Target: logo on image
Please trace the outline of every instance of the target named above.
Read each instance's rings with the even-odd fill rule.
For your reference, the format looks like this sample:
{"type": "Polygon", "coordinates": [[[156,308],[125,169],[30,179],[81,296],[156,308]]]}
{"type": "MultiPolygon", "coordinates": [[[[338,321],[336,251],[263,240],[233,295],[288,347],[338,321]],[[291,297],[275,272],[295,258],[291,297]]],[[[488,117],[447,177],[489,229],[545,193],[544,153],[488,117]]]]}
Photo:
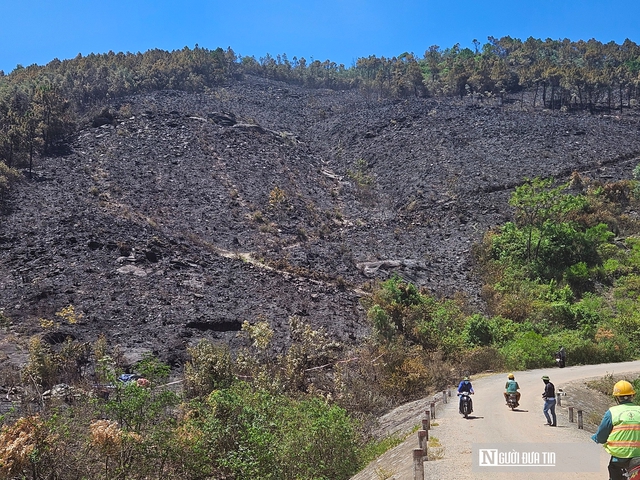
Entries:
{"type": "Polygon", "coordinates": [[[491,449],[478,449],[479,454],[478,465],[481,467],[518,466],[523,467],[555,467],[556,463],[556,454],[552,451],[518,451],[514,450],[506,451],[501,451],[497,448],[491,449]]]}
{"type": "Polygon", "coordinates": [[[600,451],[597,444],[553,443],[530,443],[498,444],[472,444],[473,471],[478,472],[547,472],[596,472],[600,470],[600,451]]]}

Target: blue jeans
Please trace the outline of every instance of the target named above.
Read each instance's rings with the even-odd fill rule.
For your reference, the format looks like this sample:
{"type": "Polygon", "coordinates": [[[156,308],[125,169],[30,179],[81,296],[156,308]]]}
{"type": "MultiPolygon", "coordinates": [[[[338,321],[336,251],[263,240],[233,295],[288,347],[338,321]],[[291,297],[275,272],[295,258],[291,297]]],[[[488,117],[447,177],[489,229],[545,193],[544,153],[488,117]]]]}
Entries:
{"type": "Polygon", "coordinates": [[[544,405],[543,412],[547,420],[547,423],[554,426],[556,425],[556,415],[555,411],[556,399],[554,398],[546,398],[544,405]],[[549,415],[549,411],[551,412],[551,416],[549,415]]]}

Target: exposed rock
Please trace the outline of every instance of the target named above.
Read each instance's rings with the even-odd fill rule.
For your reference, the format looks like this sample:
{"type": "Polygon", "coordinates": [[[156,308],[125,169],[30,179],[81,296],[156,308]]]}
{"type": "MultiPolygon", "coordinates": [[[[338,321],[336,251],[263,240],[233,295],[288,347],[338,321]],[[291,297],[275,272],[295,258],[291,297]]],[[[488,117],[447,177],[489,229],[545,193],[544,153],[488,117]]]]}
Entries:
{"type": "Polygon", "coordinates": [[[126,265],[117,269],[117,272],[121,274],[131,274],[140,277],[145,277],[147,276],[147,272],[143,269],[134,265],[126,265]]]}
{"type": "Polygon", "coordinates": [[[215,112],[207,115],[209,119],[218,124],[224,126],[234,126],[237,122],[235,115],[231,113],[215,112]]]}

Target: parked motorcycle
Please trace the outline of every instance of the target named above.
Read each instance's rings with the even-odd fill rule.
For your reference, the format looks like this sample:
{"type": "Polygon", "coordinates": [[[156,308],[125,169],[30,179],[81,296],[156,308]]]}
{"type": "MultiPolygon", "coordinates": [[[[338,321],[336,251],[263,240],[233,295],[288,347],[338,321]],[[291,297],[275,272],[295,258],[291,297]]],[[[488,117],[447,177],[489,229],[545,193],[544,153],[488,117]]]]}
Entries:
{"type": "Polygon", "coordinates": [[[471,414],[473,410],[472,405],[472,400],[468,392],[462,392],[457,395],[460,397],[460,413],[464,416],[465,420],[471,414]]]}
{"type": "Polygon", "coordinates": [[[516,393],[509,393],[507,396],[507,406],[513,410],[519,406],[516,393]]]}
{"type": "Polygon", "coordinates": [[[559,352],[555,353],[555,358],[556,366],[560,368],[564,368],[565,366],[565,360],[564,360],[559,352]]]}

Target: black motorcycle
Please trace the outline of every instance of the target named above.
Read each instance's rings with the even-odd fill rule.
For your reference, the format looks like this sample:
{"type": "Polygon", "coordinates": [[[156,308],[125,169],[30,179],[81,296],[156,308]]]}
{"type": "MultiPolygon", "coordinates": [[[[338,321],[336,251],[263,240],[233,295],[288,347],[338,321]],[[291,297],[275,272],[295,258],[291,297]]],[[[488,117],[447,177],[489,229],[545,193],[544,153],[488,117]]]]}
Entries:
{"type": "Polygon", "coordinates": [[[472,405],[472,400],[469,392],[462,392],[457,395],[460,397],[460,413],[464,416],[465,420],[471,414],[473,410],[472,405]]]}
{"type": "Polygon", "coordinates": [[[560,368],[564,368],[565,366],[565,360],[559,352],[555,353],[555,358],[556,366],[558,366],[560,368]]]}
{"type": "Polygon", "coordinates": [[[507,396],[507,406],[513,410],[519,406],[519,404],[517,400],[517,394],[515,393],[509,393],[507,396]]]}

